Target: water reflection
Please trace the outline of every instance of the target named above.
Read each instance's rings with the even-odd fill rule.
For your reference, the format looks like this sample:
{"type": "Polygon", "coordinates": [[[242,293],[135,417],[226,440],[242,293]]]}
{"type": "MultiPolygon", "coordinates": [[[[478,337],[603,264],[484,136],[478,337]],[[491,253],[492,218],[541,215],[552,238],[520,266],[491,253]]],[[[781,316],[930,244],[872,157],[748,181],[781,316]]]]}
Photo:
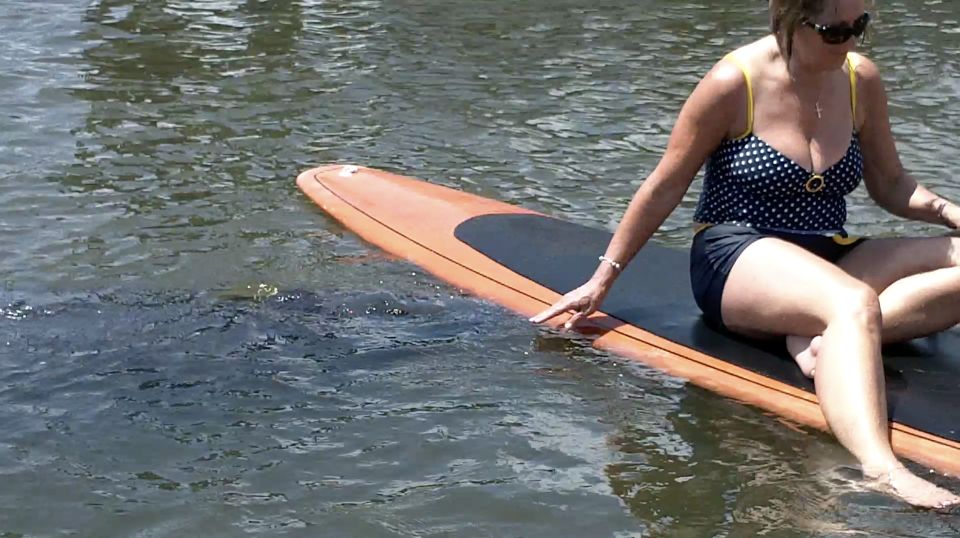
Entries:
{"type": "MultiPolygon", "coordinates": [[[[62,179],[70,186],[89,191],[100,189],[132,191],[134,202],[128,209],[136,213],[149,213],[164,207],[170,201],[155,194],[159,190],[182,194],[189,187],[207,189],[220,181],[223,187],[243,185],[265,178],[256,162],[261,155],[244,146],[246,140],[286,139],[291,128],[280,119],[276,105],[290,89],[281,73],[273,84],[257,84],[257,78],[268,83],[273,72],[293,73],[297,56],[293,53],[303,30],[300,3],[291,1],[247,2],[235,5],[159,1],[94,4],[87,12],[86,21],[93,25],[86,39],[94,44],[83,51],[88,67],[84,75],[90,86],[75,93],[92,104],[81,138],[77,166],[62,179]]],[[[201,200],[215,195],[211,189],[187,194],[201,200]]]]}
{"type": "MultiPolygon", "coordinates": [[[[76,134],[76,161],[54,179],[73,192],[82,210],[95,215],[68,244],[60,244],[61,254],[80,270],[79,280],[139,280],[148,272],[179,282],[198,280],[192,265],[209,266],[205,261],[214,251],[235,250],[229,245],[246,245],[248,236],[261,236],[269,218],[247,223],[240,221],[291,203],[289,178],[311,161],[304,146],[313,126],[301,123],[298,111],[314,108],[324,83],[315,60],[299,49],[307,28],[337,8],[287,1],[261,2],[121,2],[94,3],[85,12],[84,85],[72,90],[75,97],[90,103],[89,111],[76,134]]],[[[229,274],[208,276],[207,285],[234,285],[229,274]]]]}

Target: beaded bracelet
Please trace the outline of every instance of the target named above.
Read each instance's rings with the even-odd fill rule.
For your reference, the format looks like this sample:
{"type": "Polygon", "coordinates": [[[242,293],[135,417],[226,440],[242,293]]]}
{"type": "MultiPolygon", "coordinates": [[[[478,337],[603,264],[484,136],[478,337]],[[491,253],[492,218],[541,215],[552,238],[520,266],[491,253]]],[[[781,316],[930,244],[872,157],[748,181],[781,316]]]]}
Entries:
{"type": "Polygon", "coordinates": [[[956,229],[952,222],[950,222],[945,219],[943,214],[945,209],[949,204],[948,200],[940,199],[940,203],[937,211],[938,218],[943,224],[952,229],[956,229]]]}
{"type": "Polygon", "coordinates": [[[619,272],[622,271],[623,267],[621,263],[611,259],[603,255],[597,257],[599,261],[605,262],[609,264],[613,267],[619,272]]]}

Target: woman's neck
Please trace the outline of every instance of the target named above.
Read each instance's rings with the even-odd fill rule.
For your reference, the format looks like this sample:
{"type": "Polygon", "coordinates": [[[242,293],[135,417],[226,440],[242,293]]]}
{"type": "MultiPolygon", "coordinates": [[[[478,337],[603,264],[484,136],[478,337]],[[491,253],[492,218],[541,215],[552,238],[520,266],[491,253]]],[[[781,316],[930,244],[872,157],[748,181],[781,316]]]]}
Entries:
{"type": "Polygon", "coordinates": [[[814,89],[821,88],[828,76],[829,72],[806,63],[794,55],[785,59],[784,63],[787,74],[792,84],[814,89]]]}

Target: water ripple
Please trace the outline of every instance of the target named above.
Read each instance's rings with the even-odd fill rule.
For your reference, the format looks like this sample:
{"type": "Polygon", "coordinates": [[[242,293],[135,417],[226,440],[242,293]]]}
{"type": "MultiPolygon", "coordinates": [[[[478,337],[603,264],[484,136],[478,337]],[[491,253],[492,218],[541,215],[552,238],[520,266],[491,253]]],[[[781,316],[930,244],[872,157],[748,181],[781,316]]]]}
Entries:
{"type": "MultiPolygon", "coordinates": [[[[0,535],[154,535],[321,532],[332,535],[580,535],[956,535],[956,519],[906,511],[884,498],[857,488],[847,455],[828,437],[786,427],[776,419],[592,350],[588,342],[533,334],[529,325],[374,250],[322,215],[292,185],[297,172],[324,161],[350,161],[387,168],[610,230],[667,143],[677,110],[700,76],[726,52],[764,31],[766,4],[743,0],[728,3],[637,1],[471,2],[299,0],[125,0],[32,2],[11,0],[0,7],[0,91],[0,314],[0,507],[0,535]]],[[[919,178],[943,194],[957,197],[951,166],[958,149],[960,51],[953,38],[960,26],[952,4],[935,0],[886,1],[866,51],[883,68],[902,159],[919,178]]],[[[854,233],[931,232],[929,225],[904,225],[876,208],[861,189],[850,200],[854,233]]],[[[674,246],[687,244],[698,181],[657,235],[674,246]]]]}

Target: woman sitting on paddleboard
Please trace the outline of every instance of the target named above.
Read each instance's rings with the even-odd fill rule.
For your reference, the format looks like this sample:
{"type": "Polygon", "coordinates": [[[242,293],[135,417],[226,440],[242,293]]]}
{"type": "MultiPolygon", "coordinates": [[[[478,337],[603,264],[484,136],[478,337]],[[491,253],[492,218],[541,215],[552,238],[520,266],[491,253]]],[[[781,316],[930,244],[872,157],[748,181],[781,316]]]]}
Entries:
{"type": "Polygon", "coordinates": [[[635,194],[593,277],[531,320],[540,322],[571,311],[568,327],[597,310],[618,274],[679,203],[700,168],[706,162],[704,185],[695,215],[697,224],[691,254],[691,275],[695,297],[708,323],[750,336],[787,336],[787,346],[805,374],[813,377],[821,407],[830,429],[861,463],[865,474],[915,506],[938,507],[960,504],[960,498],[914,475],[897,461],[890,447],[880,343],[909,340],[951,327],[960,321],[960,239],[946,237],[861,240],[845,234],[845,197],[863,180],[873,200],[894,215],[956,228],[960,225],[960,208],[919,185],[901,166],[890,130],[886,94],[876,65],[853,51],[871,20],[864,0],[770,0],[771,34],[724,57],[700,82],[682,108],[662,160],[635,194]]]}

